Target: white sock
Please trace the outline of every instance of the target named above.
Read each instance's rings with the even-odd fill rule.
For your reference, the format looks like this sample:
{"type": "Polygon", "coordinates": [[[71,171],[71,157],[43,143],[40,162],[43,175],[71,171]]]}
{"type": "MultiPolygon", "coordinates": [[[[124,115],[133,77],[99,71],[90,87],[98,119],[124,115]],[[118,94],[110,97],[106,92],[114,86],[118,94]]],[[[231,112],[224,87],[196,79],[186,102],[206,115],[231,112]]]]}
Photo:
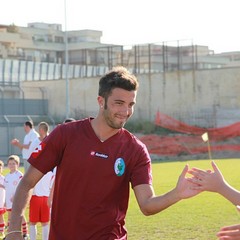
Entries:
{"type": "MultiPolygon", "coordinates": [[[[42,240],[48,240],[49,236],[49,225],[47,224],[48,225],[43,225],[42,228],[42,240]]],[[[31,237],[30,239],[32,240],[31,237]]]]}
{"type": "Polygon", "coordinates": [[[29,230],[30,239],[32,240],[36,240],[37,233],[37,229],[36,225],[30,225],[29,230]]]}

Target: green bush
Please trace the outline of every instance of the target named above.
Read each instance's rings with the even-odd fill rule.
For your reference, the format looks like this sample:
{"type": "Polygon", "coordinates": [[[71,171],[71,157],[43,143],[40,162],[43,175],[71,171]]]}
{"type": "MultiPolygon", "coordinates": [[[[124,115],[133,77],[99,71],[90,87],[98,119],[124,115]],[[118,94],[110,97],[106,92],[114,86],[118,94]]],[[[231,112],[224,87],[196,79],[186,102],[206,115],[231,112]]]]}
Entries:
{"type": "Polygon", "coordinates": [[[134,133],[151,134],[167,135],[174,132],[168,129],[164,128],[161,127],[154,124],[154,122],[146,121],[134,120],[130,120],[125,124],[125,128],[129,131],[134,133]]]}

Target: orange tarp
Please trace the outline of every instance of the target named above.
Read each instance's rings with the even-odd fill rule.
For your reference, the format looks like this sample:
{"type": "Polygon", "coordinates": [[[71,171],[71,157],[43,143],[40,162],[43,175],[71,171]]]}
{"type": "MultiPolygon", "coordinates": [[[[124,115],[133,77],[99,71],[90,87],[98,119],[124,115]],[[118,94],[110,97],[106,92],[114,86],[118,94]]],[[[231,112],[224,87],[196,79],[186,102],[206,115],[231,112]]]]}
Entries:
{"type": "Polygon", "coordinates": [[[189,155],[193,154],[208,153],[208,147],[207,143],[202,140],[202,134],[206,132],[208,133],[209,141],[211,144],[211,151],[240,151],[240,144],[230,144],[223,141],[230,139],[240,136],[240,122],[235,123],[225,127],[217,128],[203,128],[189,125],[168,116],[162,113],[158,112],[156,116],[155,123],[156,125],[173,131],[178,132],[178,134],[166,136],[162,136],[153,134],[140,137],[140,140],[145,143],[150,153],[160,155],[177,155],[184,154],[189,155]]]}
{"type": "Polygon", "coordinates": [[[211,140],[224,140],[226,139],[235,137],[240,136],[240,122],[235,123],[225,127],[217,128],[204,128],[192,126],[184,123],[173,118],[158,111],[156,115],[155,123],[158,127],[159,126],[182,133],[197,135],[201,135],[206,132],[208,132],[208,135],[211,140]]]}

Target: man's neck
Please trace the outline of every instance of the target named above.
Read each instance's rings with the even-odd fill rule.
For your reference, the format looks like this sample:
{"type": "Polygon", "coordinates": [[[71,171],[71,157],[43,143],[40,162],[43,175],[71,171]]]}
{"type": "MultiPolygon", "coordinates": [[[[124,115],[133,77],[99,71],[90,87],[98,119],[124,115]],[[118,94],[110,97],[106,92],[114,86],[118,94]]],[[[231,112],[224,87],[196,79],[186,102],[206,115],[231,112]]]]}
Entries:
{"type": "Polygon", "coordinates": [[[40,135],[39,138],[40,141],[44,141],[42,140],[48,135],[40,135]]]}
{"type": "Polygon", "coordinates": [[[99,139],[99,140],[103,142],[105,141],[112,136],[119,132],[119,129],[114,129],[110,127],[103,121],[101,121],[101,119],[97,117],[91,121],[91,125],[96,135],[99,139]]]}

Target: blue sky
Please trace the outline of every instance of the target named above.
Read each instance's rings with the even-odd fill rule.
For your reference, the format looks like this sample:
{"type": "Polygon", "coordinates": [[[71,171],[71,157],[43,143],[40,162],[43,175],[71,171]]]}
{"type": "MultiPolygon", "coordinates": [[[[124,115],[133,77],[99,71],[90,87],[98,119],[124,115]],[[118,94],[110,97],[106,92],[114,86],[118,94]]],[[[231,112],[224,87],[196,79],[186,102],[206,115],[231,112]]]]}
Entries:
{"type": "Polygon", "coordinates": [[[86,29],[101,30],[103,33],[102,42],[107,43],[128,45],[146,43],[158,43],[170,41],[181,40],[199,45],[207,45],[212,50],[216,52],[233,51],[240,51],[239,14],[238,0],[164,0],[123,0],[119,1],[111,0],[43,0],[39,1],[29,0],[16,1],[16,0],[1,1],[1,24],[14,24],[20,26],[27,26],[27,23],[34,22],[59,23],[63,25],[63,29],[65,29],[65,19],[64,2],[66,1],[67,25],[67,30],[77,30],[86,29]]]}

